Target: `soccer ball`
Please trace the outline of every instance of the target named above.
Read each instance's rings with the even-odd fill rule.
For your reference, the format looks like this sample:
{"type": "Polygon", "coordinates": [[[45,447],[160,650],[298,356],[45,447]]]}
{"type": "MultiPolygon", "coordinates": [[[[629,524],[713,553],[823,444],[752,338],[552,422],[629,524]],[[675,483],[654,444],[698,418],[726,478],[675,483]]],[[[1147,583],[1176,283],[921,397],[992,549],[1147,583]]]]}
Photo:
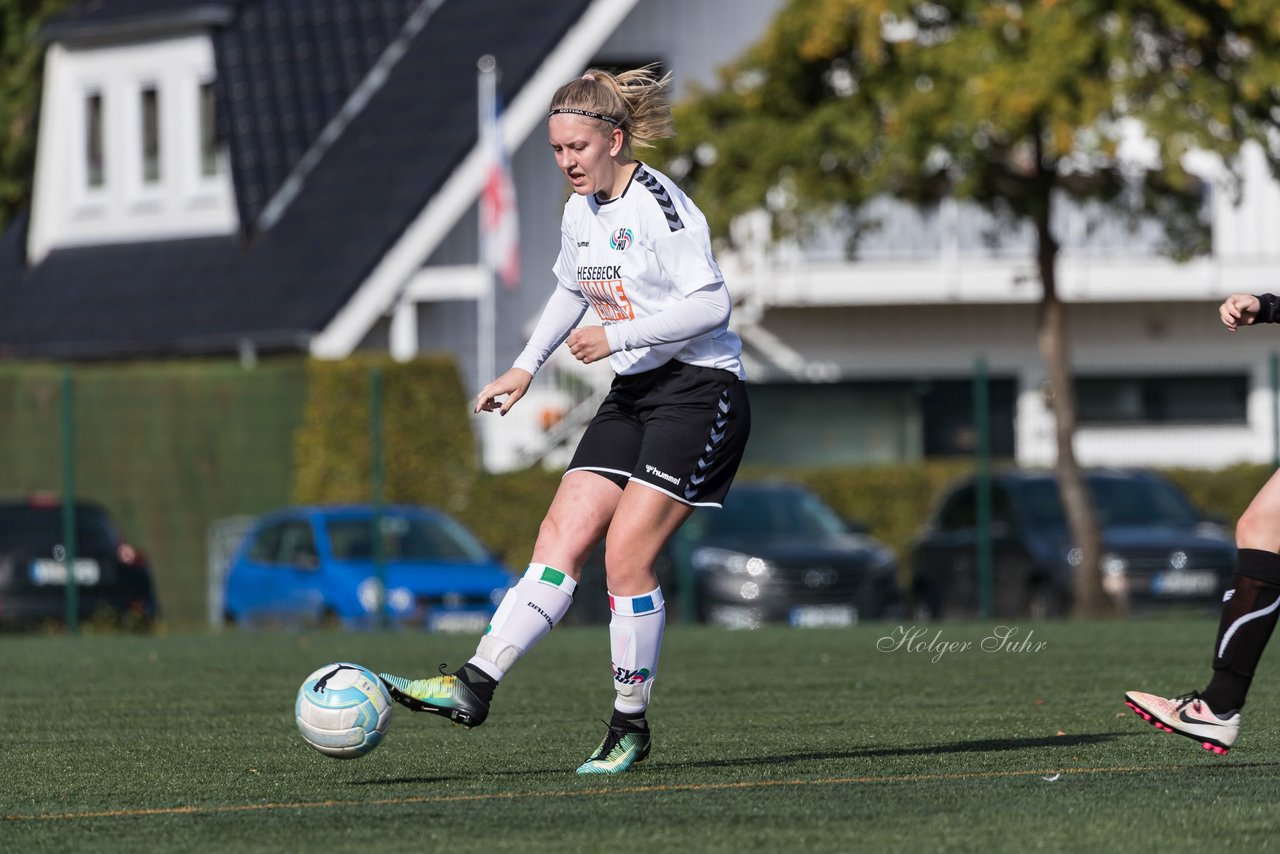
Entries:
{"type": "Polygon", "coordinates": [[[379,745],[390,727],[392,700],[386,688],[374,673],[360,665],[342,662],[326,665],[308,676],[298,691],[295,704],[295,721],[304,741],[318,751],[333,758],[350,759],[365,755],[379,745]]]}

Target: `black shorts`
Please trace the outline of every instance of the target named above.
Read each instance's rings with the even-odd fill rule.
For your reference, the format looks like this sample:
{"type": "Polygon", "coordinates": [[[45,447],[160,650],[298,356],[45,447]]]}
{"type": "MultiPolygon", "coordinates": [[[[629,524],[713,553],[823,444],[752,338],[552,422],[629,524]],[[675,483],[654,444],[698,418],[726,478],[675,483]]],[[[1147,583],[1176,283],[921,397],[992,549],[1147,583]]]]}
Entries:
{"type": "Polygon", "coordinates": [[[672,361],[653,370],[635,375],[618,375],[614,380],[611,390],[587,428],[567,471],[587,470],[597,473],[624,487],[632,479],[690,505],[720,507],[742,459],[750,429],[750,409],[744,382],[731,372],[672,361]]]}

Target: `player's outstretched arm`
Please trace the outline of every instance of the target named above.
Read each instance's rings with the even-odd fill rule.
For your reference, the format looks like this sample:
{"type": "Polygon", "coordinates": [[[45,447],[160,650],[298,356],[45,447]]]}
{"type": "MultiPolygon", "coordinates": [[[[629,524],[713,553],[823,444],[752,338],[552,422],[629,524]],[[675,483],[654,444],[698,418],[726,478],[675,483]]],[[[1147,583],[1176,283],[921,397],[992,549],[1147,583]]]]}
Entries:
{"type": "Polygon", "coordinates": [[[503,375],[486,385],[479,393],[476,398],[474,412],[489,411],[497,411],[503,416],[526,394],[534,375],[523,369],[514,367],[507,370],[503,375]],[[505,395],[505,400],[499,402],[498,398],[505,395]]]}
{"type": "Polygon", "coordinates": [[[1221,305],[1219,310],[1221,319],[1230,331],[1235,331],[1241,326],[1252,325],[1257,319],[1262,304],[1256,295],[1237,293],[1229,296],[1221,305]]]}

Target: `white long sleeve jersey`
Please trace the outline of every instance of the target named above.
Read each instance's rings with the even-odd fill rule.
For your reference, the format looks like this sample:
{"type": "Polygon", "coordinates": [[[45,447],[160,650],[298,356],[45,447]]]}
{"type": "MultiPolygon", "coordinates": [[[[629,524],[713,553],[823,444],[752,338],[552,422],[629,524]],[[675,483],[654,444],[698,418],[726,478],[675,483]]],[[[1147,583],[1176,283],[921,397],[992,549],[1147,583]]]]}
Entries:
{"type": "Polygon", "coordinates": [[[702,212],[668,177],[646,165],[639,164],[622,195],[606,202],[574,194],[566,203],[562,220],[562,247],[554,268],[558,285],[516,366],[534,373],[577,324],[589,306],[597,313],[612,347],[610,365],[617,374],[634,374],[651,370],[673,359],[688,364],[728,370],[743,378],[740,338],[727,328],[730,303],[722,275],[711,249],[709,230],[702,212]]]}

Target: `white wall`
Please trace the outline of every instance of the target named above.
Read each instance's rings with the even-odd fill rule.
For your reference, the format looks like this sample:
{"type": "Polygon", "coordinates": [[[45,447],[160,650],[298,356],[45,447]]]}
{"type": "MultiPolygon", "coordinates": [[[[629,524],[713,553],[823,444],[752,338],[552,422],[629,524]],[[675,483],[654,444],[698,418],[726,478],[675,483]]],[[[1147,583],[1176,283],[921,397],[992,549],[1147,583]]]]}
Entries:
{"type": "MultiPolygon", "coordinates": [[[[1246,424],[1083,426],[1078,429],[1075,451],[1084,465],[1144,465],[1214,467],[1240,462],[1270,462],[1275,406],[1269,379],[1271,354],[1280,350],[1280,330],[1264,326],[1230,333],[1219,323],[1216,300],[1172,303],[1070,305],[1068,313],[1072,365],[1079,376],[1162,374],[1247,373],[1251,379],[1246,424]]],[[[804,362],[829,365],[833,381],[969,378],[979,355],[986,360],[989,376],[1015,376],[1019,388],[1015,429],[1015,458],[1022,465],[1052,465],[1056,458],[1053,416],[1041,394],[1045,373],[1035,338],[1035,310],[1033,305],[958,305],[946,306],[860,306],[772,309],[761,318],[764,328],[791,347],[804,362]]],[[[762,371],[756,380],[780,379],[762,371]]]]}

